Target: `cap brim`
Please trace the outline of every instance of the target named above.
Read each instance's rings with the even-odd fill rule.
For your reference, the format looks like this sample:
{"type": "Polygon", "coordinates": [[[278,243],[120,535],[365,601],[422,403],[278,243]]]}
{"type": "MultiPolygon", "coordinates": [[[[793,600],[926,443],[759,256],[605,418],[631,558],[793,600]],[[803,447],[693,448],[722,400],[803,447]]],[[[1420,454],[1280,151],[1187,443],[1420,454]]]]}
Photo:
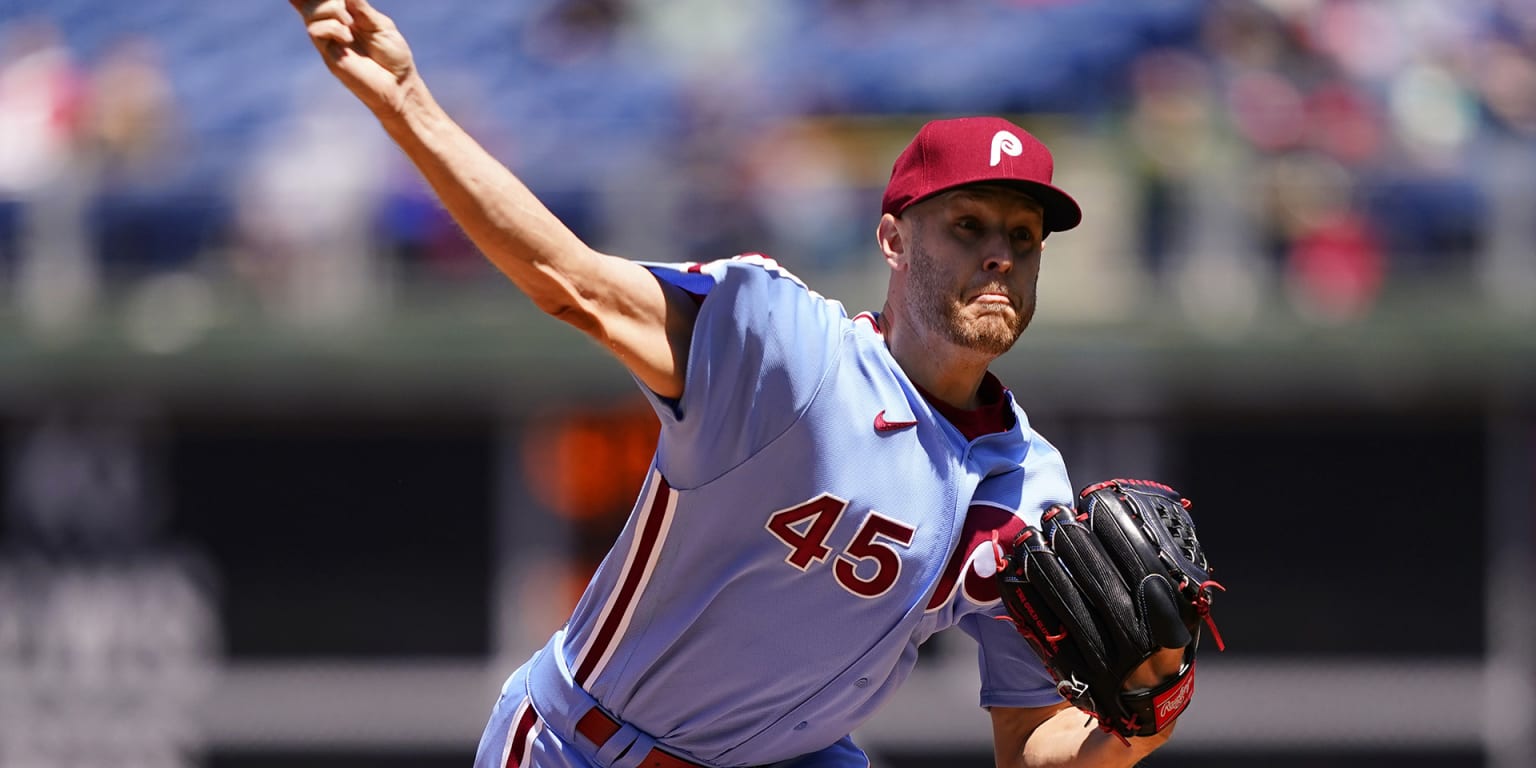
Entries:
{"type": "Polygon", "coordinates": [[[1057,232],[1073,229],[1081,223],[1082,215],[1080,207],[1070,195],[1055,186],[1039,182],[1010,179],[1001,179],[994,182],[1019,189],[1034,198],[1042,206],[1045,229],[1049,232],[1057,232]]]}
{"type": "Polygon", "coordinates": [[[903,206],[902,211],[939,194],[966,186],[992,184],[1018,189],[1040,204],[1043,210],[1043,222],[1047,232],[1057,232],[1073,229],[1081,223],[1082,215],[1080,207],[1070,195],[1055,186],[1039,182],[1010,178],[987,179],[983,178],[964,182],[936,190],[903,206]]]}

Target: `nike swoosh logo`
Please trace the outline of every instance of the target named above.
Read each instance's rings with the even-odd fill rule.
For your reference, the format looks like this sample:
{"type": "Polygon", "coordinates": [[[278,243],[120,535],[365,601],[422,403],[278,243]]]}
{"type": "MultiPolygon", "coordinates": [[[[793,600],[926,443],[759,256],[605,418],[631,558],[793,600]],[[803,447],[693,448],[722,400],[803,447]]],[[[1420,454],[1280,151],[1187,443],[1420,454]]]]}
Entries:
{"type": "Polygon", "coordinates": [[[893,432],[918,425],[918,421],[888,421],[885,417],[885,411],[883,410],[874,418],[874,427],[876,431],[883,432],[893,432]]]}

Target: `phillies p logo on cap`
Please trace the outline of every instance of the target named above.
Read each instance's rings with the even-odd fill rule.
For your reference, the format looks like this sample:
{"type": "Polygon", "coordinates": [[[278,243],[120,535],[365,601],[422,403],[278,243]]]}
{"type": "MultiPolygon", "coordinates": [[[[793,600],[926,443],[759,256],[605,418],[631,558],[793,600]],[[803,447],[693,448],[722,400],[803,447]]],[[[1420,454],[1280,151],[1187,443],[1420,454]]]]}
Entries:
{"type": "Polygon", "coordinates": [[[1052,184],[1054,162],[1050,150],[1036,138],[1020,127],[998,117],[964,117],[929,122],[922,127],[913,140],[896,159],[882,202],[882,212],[898,216],[910,206],[941,192],[965,185],[986,182],[1001,183],[1016,187],[1036,200],[1044,209],[1044,225],[1048,232],[1065,231],[1081,223],[1081,209],[1072,197],[1052,184]]]}
{"type": "Polygon", "coordinates": [[[1016,135],[1006,130],[1000,130],[992,138],[990,166],[996,166],[1001,162],[1003,152],[1012,157],[1017,157],[1021,155],[1023,147],[1022,143],[1016,135]]]}

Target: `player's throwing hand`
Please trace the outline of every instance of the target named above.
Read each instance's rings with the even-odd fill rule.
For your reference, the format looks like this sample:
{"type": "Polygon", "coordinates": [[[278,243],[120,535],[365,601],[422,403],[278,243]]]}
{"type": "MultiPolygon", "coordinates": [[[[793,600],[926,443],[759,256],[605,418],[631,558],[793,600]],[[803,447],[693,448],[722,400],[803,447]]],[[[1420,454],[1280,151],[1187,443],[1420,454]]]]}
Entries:
{"type": "Polygon", "coordinates": [[[377,114],[398,112],[416,76],[412,55],[406,42],[393,21],[364,0],[290,0],[291,5],[302,15],[311,41],[322,56],[331,72],[369,108],[377,114]]]}

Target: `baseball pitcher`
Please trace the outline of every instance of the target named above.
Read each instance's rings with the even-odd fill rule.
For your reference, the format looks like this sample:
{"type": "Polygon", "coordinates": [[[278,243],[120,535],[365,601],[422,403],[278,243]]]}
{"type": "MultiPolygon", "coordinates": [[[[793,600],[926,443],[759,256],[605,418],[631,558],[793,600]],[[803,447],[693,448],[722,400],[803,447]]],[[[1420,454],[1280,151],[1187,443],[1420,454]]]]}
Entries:
{"type": "Polygon", "coordinates": [[[479,745],[476,768],[659,768],[747,766],[862,767],[869,761],[848,736],[908,677],[923,641],[955,626],[977,641],[981,706],[991,714],[1000,766],[1129,766],[1164,743],[1193,689],[1193,653],[1213,585],[1180,496],[1158,484],[1118,481],[1075,496],[1059,453],[1034,430],[1014,397],[987,369],[1030,324],[1045,236],[1077,227],[1082,214],[1071,196],[1052,185],[1053,156],[1035,137],[1001,118],[968,118],[928,123],[896,161],[877,227],[877,243],[890,275],[884,308],[852,316],[764,256],[753,254],[702,264],[641,263],[592,250],[437,106],[395,24],[365,0],[292,0],[327,67],[379,119],[474,242],[539,308],[587,333],[629,369],[662,424],[653,464],[625,527],[563,628],[508,678],[479,745]]]}

